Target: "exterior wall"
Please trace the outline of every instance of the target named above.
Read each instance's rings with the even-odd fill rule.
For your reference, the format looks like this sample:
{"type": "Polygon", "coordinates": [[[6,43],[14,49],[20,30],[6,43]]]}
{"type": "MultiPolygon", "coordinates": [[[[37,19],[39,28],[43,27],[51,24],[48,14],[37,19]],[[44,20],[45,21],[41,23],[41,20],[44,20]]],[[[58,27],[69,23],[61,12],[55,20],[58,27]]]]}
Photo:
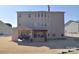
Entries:
{"type": "Polygon", "coordinates": [[[69,24],[70,25],[65,26],[65,36],[75,37],[79,37],[79,23],[77,22],[73,22],[69,24]]]}
{"type": "Polygon", "coordinates": [[[65,25],[65,29],[66,33],[78,33],[79,31],[78,27],[79,29],[78,24],[79,23],[73,22],[72,23],[66,26],[65,25]]]}
{"type": "Polygon", "coordinates": [[[12,31],[12,41],[18,41],[18,32],[17,28],[13,28],[12,31]]]}
{"type": "Polygon", "coordinates": [[[61,13],[53,12],[49,14],[49,16],[48,20],[49,18],[48,23],[48,33],[50,34],[49,37],[52,38],[58,38],[63,37],[60,35],[64,34],[64,13],[61,13]]]}
{"type": "Polygon", "coordinates": [[[61,34],[64,34],[64,12],[54,12],[40,11],[30,12],[26,11],[28,12],[17,12],[17,20],[18,24],[17,22],[18,27],[22,26],[29,27],[33,29],[47,29],[48,31],[48,35],[49,33],[48,38],[52,38],[56,37],[57,38],[62,37],[61,34]],[[29,14],[31,14],[31,17],[28,17],[29,14]],[[39,16],[40,13],[41,16],[39,16]],[[42,15],[43,13],[43,17],[42,15]]]}
{"type": "Polygon", "coordinates": [[[12,28],[1,22],[0,23],[0,34],[7,35],[12,35],[12,28]]]}
{"type": "Polygon", "coordinates": [[[40,28],[46,28],[46,26],[44,26],[46,22],[47,23],[48,20],[48,16],[46,15],[46,17],[44,17],[46,12],[19,12],[17,14],[18,17],[17,18],[19,20],[17,21],[18,23],[17,24],[18,26],[26,26],[26,27],[37,28],[37,29],[40,29],[40,28]],[[40,14],[43,13],[43,17],[40,16],[38,15],[38,13],[40,14]],[[28,17],[29,14],[31,14],[31,17],[28,17]],[[21,15],[21,17],[18,16],[18,15],[21,15]],[[39,17],[38,16],[39,16],[39,17]]]}

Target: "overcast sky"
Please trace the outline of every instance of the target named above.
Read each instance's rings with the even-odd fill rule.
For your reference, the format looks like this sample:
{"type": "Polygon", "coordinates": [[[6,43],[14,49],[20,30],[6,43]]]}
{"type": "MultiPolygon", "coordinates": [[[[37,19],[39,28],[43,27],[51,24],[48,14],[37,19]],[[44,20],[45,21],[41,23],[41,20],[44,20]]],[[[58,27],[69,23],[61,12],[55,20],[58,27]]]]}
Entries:
{"type": "MultiPolygon", "coordinates": [[[[11,23],[13,27],[16,27],[17,21],[16,11],[34,11],[32,10],[36,11],[34,10],[40,11],[44,11],[48,10],[47,7],[47,5],[3,5],[5,6],[1,5],[0,6],[0,20],[7,23],[11,23]]],[[[59,5],[51,5],[50,8],[51,6],[51,11],[64,11],[65,13],[65,23],[69,20],[77,20],[78,22],[79,18],[79,6],[77,5],[73,6],[75,5],[68,6],[70,5],[61,5],[63,6],[59,5]]]]}

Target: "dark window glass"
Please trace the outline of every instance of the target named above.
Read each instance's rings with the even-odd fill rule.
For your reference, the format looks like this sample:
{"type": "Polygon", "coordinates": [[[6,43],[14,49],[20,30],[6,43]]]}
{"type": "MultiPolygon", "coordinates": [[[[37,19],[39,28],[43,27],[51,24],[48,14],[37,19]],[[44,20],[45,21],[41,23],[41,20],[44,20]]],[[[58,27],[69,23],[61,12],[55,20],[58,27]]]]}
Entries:
{"type": "Polygon", "coordinates": [[[44,15],[46,18],[46,13],[44,15]]]}
{"type": "Polygon", "coordinates": [[[40,17],[40,14],[38,12],[38,17],[40,17]]]}
{"type": "Polygon", "coordinates": [[[46,22],[45,25],[46,26],[47,26],[46,22]]]}
{"type": "Polygon", "coordinates": [[[55,34],[52,34],[52,36],[55,36],[55,34]]]}
{"type": "Polygon", "coordinates": [[[34,34],[34,38],[38,37],[37,36],[37,34],[34,34]]]}
{"type": "Polygon", "coordinates": [[[28,14],[29,19],[31,16],[31,14],[28,14]]]}
{"type": "Polygon", "coordinates": [[[36,12],[35,14],[35,18],[37,16],[36,12]]]}
{"type": "Polygon", "coordinates": [[[21,24],[18,24],[18,26],[21,26],[21,24]]]}
{"type": "Polygon", "coordinates": [[[43,17],[43,13],[41,13],[41,17],[43,17]]]}
{"type": "Polygon", "coordinates": [[[21,14],[18,14],[18,17],[21,17],[21,14]]]}
{"type": "Polygon", "coordinates": [[[65,34],[61,34],[62,38],[64,35],[65,34]]]}
{"type": "Polygon", "coordinates": [[[50,34],[47,35],[50,36],[50,34]]]}

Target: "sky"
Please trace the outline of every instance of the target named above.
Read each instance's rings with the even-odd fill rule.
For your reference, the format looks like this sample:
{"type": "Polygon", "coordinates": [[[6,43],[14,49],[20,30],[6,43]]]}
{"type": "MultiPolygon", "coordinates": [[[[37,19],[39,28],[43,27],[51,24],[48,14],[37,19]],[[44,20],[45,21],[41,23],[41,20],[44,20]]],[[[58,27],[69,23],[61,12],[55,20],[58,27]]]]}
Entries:
{"type": "MultiPolygon", "coordinates": [[[[8,23],[12,24],[13,27],[16,27],[17,25],[17,14],[16,16],[17,13],[15,12],[20,11],[47,11],[48,10],[47,7],[48,9],[47,5],[0,5],[0,20],[6,23],[8,23]]],[[[77,5],[50,5],[50,6],[51,9],[49,10],[54,11],[61,11],[65,12],[64,17],[64,21],[65,23],[69,21],[70,20],[79,21],[79,6],[77,5]]]]}

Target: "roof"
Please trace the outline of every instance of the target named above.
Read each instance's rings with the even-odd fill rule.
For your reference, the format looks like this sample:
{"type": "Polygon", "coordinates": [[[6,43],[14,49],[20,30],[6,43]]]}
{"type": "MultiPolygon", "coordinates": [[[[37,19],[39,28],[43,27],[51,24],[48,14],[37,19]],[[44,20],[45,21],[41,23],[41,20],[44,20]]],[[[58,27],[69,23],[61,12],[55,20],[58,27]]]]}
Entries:
{"type": "MultiPolygon", "coordinates": [[[[17,13],[22,12],[22,13],[25,12],[23,13],[28,12],[48,12],[50,11],[46,11],[17,11],[17,13]]],[[[51,11],[49,12],[51,13],[64,13],[64,11],[51,11]]]]}
{"type": "MultiPolygon", "coordinates": [[[[1,21],[0,22],[1,23],[9,27],[12,27],[10,26],[9,26],[5,23],[1,21]]],[[[8,22],[8,24],[9,24],[9,23],[8,22]]]]}
{"type": "Polygon", "coordinates": [[[79,21],[76,21],[70,20],[64,25],[66,26],[72,23],[72,22],[79,23],[79,21]]]}

